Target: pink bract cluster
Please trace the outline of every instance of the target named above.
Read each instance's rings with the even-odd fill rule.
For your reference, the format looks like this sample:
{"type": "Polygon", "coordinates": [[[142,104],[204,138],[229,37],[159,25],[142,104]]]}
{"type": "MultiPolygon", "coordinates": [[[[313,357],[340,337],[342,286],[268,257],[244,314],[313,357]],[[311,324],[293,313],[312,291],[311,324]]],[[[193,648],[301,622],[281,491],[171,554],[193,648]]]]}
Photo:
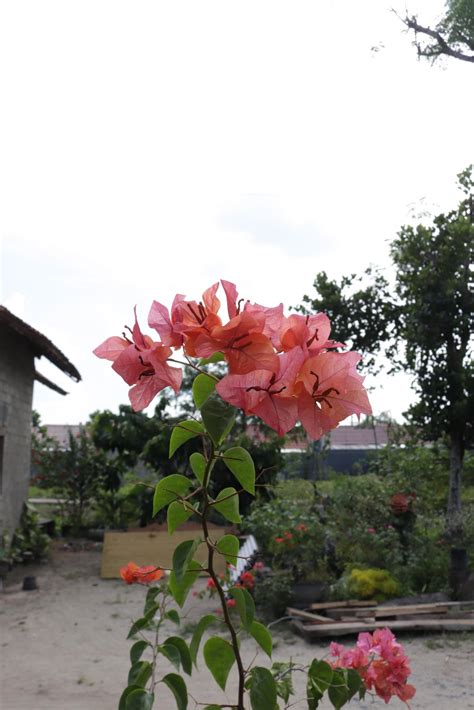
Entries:
{"type": "Polygon", "coordinates": [[[406,703],[415,695],[415,688],[406,681],[411,672],[408,659],[403,648],[389,629],[376,629],[373,634],[366,632],[360,633],[355,647],[348,649],[335,642],[331,643],[330,648],[331,655],[337,659],[330,664],[335,668],[352,668],[359,672],[367,689],[372,690],[387,703],[394,695],[406,703]]]}
{"type": "Polygon", "coordinates": [[[341,344],[330,340],[330,321],[324,313],[306,316],[295,314],[284,316],[282,304],[271,308],[239,300],[235,284],[222,280],[227,306],[228,320],[224,323],[219,313],[221,304],[217,294],[219,282],[207,289],[199,302],[186,300],[184,295],[176,294],[170,312],[163,304],[153,301],[147,322],[159,335],[159,341],[142,334],[135,315],[135,325],[128,336],[109,338],[93,352],[99,357],[111,360],[113,369],[131,386],[129,397],[134,410],[142,410],[165,387],[170,386],[178,393],[182,379],[182,370],[169,364],[174,350],[182,350],[188,358],[209,358],[217,352],[222,353],[228,365],[228,373],[217,384],[216,389],[222,399],[260,418],[281,435],[292,429],[299,420],[312,439],[318,439],[351,414],[370,414],[371,410],[363,380],[355,368],[361,356],[354,352],[334,352],[341,344]]]}

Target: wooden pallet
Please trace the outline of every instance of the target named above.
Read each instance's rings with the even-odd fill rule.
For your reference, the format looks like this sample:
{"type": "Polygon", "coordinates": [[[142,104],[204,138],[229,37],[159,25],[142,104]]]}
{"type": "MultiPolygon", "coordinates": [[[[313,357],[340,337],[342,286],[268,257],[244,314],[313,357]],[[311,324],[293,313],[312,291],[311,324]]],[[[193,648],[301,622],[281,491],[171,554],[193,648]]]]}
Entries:
{"type": "Polygon", "coordinates": [[[474,630],[474,602],[445,602],[426,604],[398,605],[377,605],[372,602],[368,605],[360,602],[346,601],[313,604],[307,611],[291,608],[287,608],[287,614],[292,617],[295,630],[307,639],[356,633],[373,630],[389,626],[391,629],[416,630],[424,629],[457,631],[464,630],[474,630]]]}

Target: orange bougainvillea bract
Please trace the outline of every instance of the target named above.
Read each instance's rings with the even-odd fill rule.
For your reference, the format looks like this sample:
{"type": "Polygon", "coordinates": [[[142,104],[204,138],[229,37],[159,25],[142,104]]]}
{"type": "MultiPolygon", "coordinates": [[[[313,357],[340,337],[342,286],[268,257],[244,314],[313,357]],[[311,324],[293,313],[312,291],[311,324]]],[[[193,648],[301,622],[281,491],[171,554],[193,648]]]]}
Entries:
{"type": "Polygon", "coordinates": [[[141,584],[150,584],[160,580],[164,575],[163,570],[152,565],[142,567],[133,562],[130,562],[120,569],[120,575],[124,581],[128,584],[140,583],[141,584]]]}
{"type": "Polygon", "coordinates": [[[135,324],[128,334],[110,337],[93,351],[97,356],[112,361],[112,367],[130,387],[129,395],[132,406],[136,411],[144,409],[160,391],[169,386],[178,393],[182,380],[182,370],[169,364],[174,360],[173,350],[182,350],[186,357],[208,358],[221,352],[228,366],[228,373],[217,383],[216,390],[222,399],[252,415],[258,416],[280,435],[287,434],[299,420],[311,438],[318,439],[352,414],[371,414],[371,409],[362,377],[356,370],[361,355],[354,352],[338,352],[343,345],[330,339],[330,321],[324,313],[307,316],[296,314],[284,316],[283,305],[267,307],[239,299],[235,285],[223,279],[221,284],[225,294],[228,318],[223,318],[220,301],[217,295],[219,283],[215,283],[205,291],[200,301],[187,300],[181,293],[175,296],[170,312],[167,307],[155,300],[151,307],[147,324],[159,335],[158,341],[142,333],[135,314],[135,324]]]}

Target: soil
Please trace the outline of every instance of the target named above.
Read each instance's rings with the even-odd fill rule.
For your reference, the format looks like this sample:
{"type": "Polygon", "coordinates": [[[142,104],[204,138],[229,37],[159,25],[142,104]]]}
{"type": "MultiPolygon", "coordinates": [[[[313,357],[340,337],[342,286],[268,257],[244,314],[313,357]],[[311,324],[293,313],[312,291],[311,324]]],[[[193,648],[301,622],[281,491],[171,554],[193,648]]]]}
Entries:
{"type": "MultiPolygon", "coordinates": [[[[129,667],[128,653],[131,644],[126,638],[131,619],[138,616],[143,605],[144,591],[141,586],[126,586],[120,580],[100,580],[100,546],[88,544],[56,545],[48,564],[18,567],[8,577],[4,593],[0,595],[0,706],[2,710],[116,710],[121,692],[125,686],[129,667]],[[22,591],[23,576],[36,576],[39,588],[35,591],[22,591]]],[[[411,704],[412,710],[468,710],[474,707],[474,636],[466,634],[400,635],[410,659],[417,693],[411,704]]],[[[289,660],[306,663],[327,653],[328,644],[308,644],[281,625],[273,628],[275,641],[274,660],[289,660]]],[[[188,688],[198,702],[231,703],[235,696],[236,678],[230,676],[226,694],[220,693],[200,658],[199,669],[187,682],[188,688]]],[[[191,596],[185,608],[186,617],[182,627],[191,633],[193,625],[202,614],[216,609],[213,600],[200,600],[191,596]]],[[[175,710],[175,702],[165,685],[157,685],[154,708],[158,710],[175,710]]],[[[385,708],[383,701],[368,699],[362,702],[353,701],[348,707],[357,710],[385,708]]],[[[298,702],[291,707],[302,710],[305,706],[303,673],[295,675],[298,702]]],[[[248,664],[255,655],[255,644],[248,640],[242,642],[243,658],[248,664]]],[[[268,659],[261,652],[256,662],[266,666],[268,659]]],[[[395,708],[404,708],[396,698],[390,705],[395,708]]],[[[173,669],[163,663],[163,675],[173,669]]],[[[327,710],[331,704],[325,703],[319,707],[327,710]]],[[[355,642],[352,636],[346,639],[348,644],[355,642]]],[[[190,699],[189,708],[194,708],[194,702],[190,699]]],[[[177,630],[170,625],[170,634],[177,630]]]]}

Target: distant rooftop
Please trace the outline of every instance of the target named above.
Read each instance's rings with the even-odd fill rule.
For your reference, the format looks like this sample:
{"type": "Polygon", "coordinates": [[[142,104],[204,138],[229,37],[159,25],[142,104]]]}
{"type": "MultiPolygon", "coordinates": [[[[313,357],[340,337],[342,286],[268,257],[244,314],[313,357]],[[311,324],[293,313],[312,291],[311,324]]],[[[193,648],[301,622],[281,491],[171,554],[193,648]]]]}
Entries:
{"type": "MultiPolygon", "coordinates": [[[[332,449],[371,449],[388,444],[388,427],[385,425],[376,425],[375,428],[359,428],[348,425],[341,425],[330,433],[327,438],[332,449]]],[[[69,431],[75,436],[79,433],[81,425],[54,424],[52,425],[46,425],[48,435],[56,439],[61,446],[67,446],[69,438],[69,431]]],[[[311,440],[306,438],[296,441],[291,441],[288,437],[283,450],[305,451],[312,444],[311,440]]],[[[252,436],[252,428],[249,427],[249,435],[252,436]]]]}

